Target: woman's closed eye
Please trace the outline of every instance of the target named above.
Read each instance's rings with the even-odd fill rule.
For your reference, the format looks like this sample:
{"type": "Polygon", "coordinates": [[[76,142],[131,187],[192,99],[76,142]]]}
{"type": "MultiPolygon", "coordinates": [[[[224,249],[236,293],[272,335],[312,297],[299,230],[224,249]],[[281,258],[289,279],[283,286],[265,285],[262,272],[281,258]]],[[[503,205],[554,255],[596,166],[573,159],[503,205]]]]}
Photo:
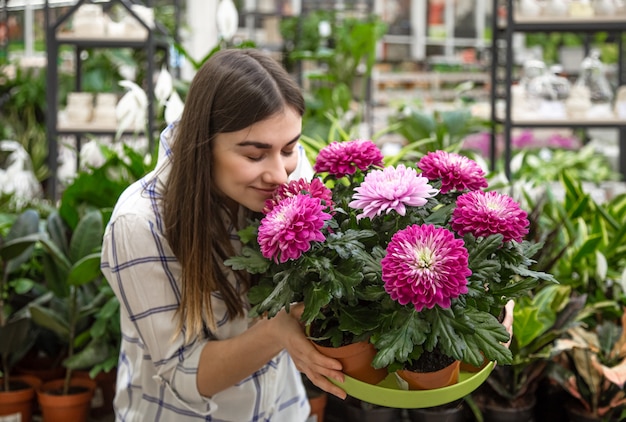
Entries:
{"type": "MultiPolygon", "coordinates": [[[[261,161],[269,155],[264,153],[265,154],[255,155],[250,155],[246,156],[247,159],[253,162],[257,162],[261,161]]],[[[295,148],[285,151],[281,151],[281,155],[285,157],[292,157],[295,152],[295,148]]]]}

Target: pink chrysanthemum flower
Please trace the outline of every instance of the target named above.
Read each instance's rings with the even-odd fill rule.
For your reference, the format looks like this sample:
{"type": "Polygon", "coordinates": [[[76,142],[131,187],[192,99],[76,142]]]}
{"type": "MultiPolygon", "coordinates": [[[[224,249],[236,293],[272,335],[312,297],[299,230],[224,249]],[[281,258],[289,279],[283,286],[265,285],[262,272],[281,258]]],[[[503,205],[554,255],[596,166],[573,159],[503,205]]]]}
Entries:
{"type": "Polygon", "coordinates": [[[456,207],[452,214],[451,227],[461,236],[467,233],[471,233],[477,237],[485,237],[495,234],[502,234],[505,242],[512,240],[521,242],[528,231],[529,222],[525,211],[509,196],[495,192],[472,191],[461,195],[457,199],[456,207]]]}
{"type": "Polygon", "coordinates": [[[310,183],[305,179],[300,179],[289,181],[289,182],[278,187],[271,198],[266,201],[263,213],[268,214],[279,202],[288,197],[294,196],[300,193],[308,194],[313,197],[321,199],[326,207],[332,208],[333,204],[332,197],[332,191],[325,186],[319,178],[314,178],[310,183]]]}
{"type": "Polygon", "coordinates": [[[444,228],[439,228],[432,225],[413,225],[395,233],[387,247],[387,255],[381,260],[382,270],[382,277],[385,289],[392,299],[403,305],[412,303],[417,311],[421,311],[425,307],[430,309],[437,305],[443,308],[450,308],[452,299],[468,292],[467,285],[467,277],[472,274],[468,266],[468,252],[465,248],[463,240],[456,238],[452,232],[444,228]]]}
{"type": "Polygon", "coordinates": [[[379,148],[370,140],[357,139],[355,140],[340,142],[333,142],[322,149],[319,153],[314,166],[314,171],[318,173],[327,172],[338,178],[344,177],[349,174],[353,174],[358,170],[364,171],[372,167],[383,167],[383,155],[379,148]]]}
{"type": "Polygon", "coordinates": [[[394,210],[403,217],[406,213],[406,207],[413,207],[422,206],[427,203],[427,199],[436,195],[438,191],[430,186],[426,178],[417,174],[416,170],[405,166],[401,164],[396,167],[387,167],[381,170],[370,171],[359,187],[355,188],[356,192],[348,206],[354,209],[363,209],[363,213],[357,215],[358,220],[364,217],[372,218],[383,213],[388,213],[394,210]]]}
{"type": "Polygon", "coordinates": [[[276,262],[283,263],[290,259],[295,260],[311,248],[311,242],[316,241],[322,242],[326,239],[321,230],[326,222],[331,216],[323,211],[324,207],[319,199],[303,194],[297,195],[285,198],[273,208],[271,212],[262,219],[258,232],[258,240],[263,256],[276,262]]]}
{"type": "Polygon", "coordinates": [[[468,190],[472,191],[481,189],[488,186],[483,169],[474,161],[466,157],[459,154],[442,151],[430,152],[419,161],[418,166],[422,171],[422,174],[430,180],[441,179],[441,193],[446,193],[454,190],[461,191],[468,190]]]}

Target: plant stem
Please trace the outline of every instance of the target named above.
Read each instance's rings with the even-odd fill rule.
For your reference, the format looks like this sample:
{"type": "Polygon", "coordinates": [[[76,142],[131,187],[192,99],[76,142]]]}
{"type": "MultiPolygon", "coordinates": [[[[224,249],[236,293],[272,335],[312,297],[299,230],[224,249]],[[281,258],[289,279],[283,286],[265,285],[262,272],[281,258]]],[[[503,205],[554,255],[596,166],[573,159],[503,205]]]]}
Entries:
{"type": "MultiPolygon", "coordinates": [[[[74,353],[74,340],[78,316],[77,307],[77,289],[74,285],[71,288],[71,295],[69,307],[69,327],[68,350],[68,359],[72,357],[74,353]]],[[[66,368],[66,372],[63,389],[63,395],[67,395],[69,393],[69,389],[72,372],[71,368],[66,368]]]]}
{"type": "Polygon", "coordinates": [[[3,355],[2,358],[3,378],[3,391],[9,392],[9,369],[8,356],[3,355]]]}

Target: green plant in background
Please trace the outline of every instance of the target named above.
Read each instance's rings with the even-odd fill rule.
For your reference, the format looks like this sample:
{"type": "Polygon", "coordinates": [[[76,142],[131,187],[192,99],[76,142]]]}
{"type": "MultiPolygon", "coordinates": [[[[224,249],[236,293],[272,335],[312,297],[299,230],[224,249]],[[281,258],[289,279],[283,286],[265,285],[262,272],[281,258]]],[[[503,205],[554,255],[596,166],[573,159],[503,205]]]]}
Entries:
{"type": "Polygon", "coordinates": [[[37,69],[16,67],[15,77],[7,80],[0,87],[0,125],[3,129],[3,138],[18,141],[28,153],[31,159],[36,178],[41,181],[47,177],[48,171],[46,162],[48,153],[45,126],[45,104],[46,94],[45,73],[37,69]]]}
{"type": "Polygon", "coordinates": [[[552,351],[555,341],[577,322],[577,318],[585,303],[585,296],[571,296],[572,289],[567,286],[553,284],[544,287],[532,296],[517,298],[514,311],[513,335],[510,347],[513,358],[511,365],[498,365],[487,379],[487,386],[482,389],[482,394],[477,394],[481,399],[491,401],[496,405],[512,408],[520,405],[532,403],[539,384],[544,377],[550,361],[555,353],[552,351]]]}
{"type": "MultiPolygon", "coordinates": [[[[355,125],[363,121],[365,110],[368,86],[375,61],[376,42],[385,34],[387,26],[378,16],[371,15],[364,19],[346,18],[339,19],[338,14],[331,14],[328,23],[331,28],[331,34],[327,45],[323,45],[322,38],[306,37],[303,43],[294,45],[293,51],[289,55],[290,60],[312,63],[316,70],[307,71],[305,75],[311,85],[305,92],[307,107],[303,120],[303,132],[312,137],[317,138],[325,135],[330,125],[329,116],[339,119],[344,127],[355,125]],[[320,41],[317,45],[312,45],[314,40],[320,41]]],[[[306,34],[313,34],[312,23],[319,23],[324,15],[312,14],[310,18],[305,16],[302,28],[307,28],[306,34]],[[309,18],[312,22],[306,22],[309,18]]],[[[283,31],[294,26],[282,25],[283,31]]],[[[288,32],[282,34],[285,39],[289,36],[288,32]]]]}
{"type": "Polygon", "coordinates": [[[62,217],[73,229],[76,225],[81,216],[86,210],[96,208],[102,211],[106,224],[117,199],[124,189],[154,168],[157,156],[156,151],[152,154],[145,155],[127,145],[122,145],[120,151],[116,151],[111,147],[98,144],[96,148],[102,153],[102,163],[96,167],[90,167],[86,170],[78,172],[76,176],[64,190],[58,210],[62,217]]]}
{"type": "Polygon", "coordinates": [[[4,213],[0,214],[0,328],[0,344],[1,368],[4,383],[0,387],[0,391],[9,391],[11,367],[28,351],[34,341],[29,315],[18,308],[15,296],[26,293],[32,288],[34,281],[27,277],[28,270],[21,267],[31,259],[38,236],[40,219],[38,213],[33,210],[27,210],[16,216],[4,213]]]}
{"type": "Polygon", "coordinates": [[[586,414],[595,420],[606,422],[621,421],[626,417],[626,393],[624,389],[626,368],[626,315],[623,308],[621,321],[605,321],[593,327],[577,326],[568,330],[568,338],[561,339],[556,342],[556,349],[561,351],[560,360],[550,368],[549,374],[550,378],[557,382],[570,396],[584,408],[586,414]]]}
{"type": "Polygon", "coordinates": [[[474,117],[469,109],[463,108],[452,110],[427,112],[415,105],[408,103],[399,103],[396,112],[389,117],[390,132],[401,135],[405,139],[405,144],[400,152],[393,158],[385,161],[392,166],[396,161],[407,160],[416,161],[428,152],[439,150],[444,150],[450,152],[455,152],[475,158],[475,154],[469,151],[463,150],[463,141],[468,135],[484,130],[487,123],[481,119],[474,117]]]}
{"type": "Polygon", "coordinates": [[[618,303],[626,304],[626,221],[623,217],[626,213],[626,194],[619,195],[604,203],[598,203],[592,199],[590,193],[584,191],[580,182],[565,171],[559,176],[563,191],[561,199],[549,188],[537,199],[532,199],[528,193],[525,198],[533,210],[530,217],[531,224],[529,237],[544,242],[545,246],[536,258],[537,262],[535,269],[553,274],[561,284],[570,286],[580,294],[586,294],[589,303],[597,306],[596,312],[602,312],[604,318],[613,319],[620,314],[618,303]]]}
{"type": "Polygon", "coordinates": [[[102,306],[107,297],[99,291],[99,284],[104,283],[100,269],[100,251],[104,229],[102,214],[97,209],[84,213],[76,226],[73,230],[62,218],[58,212],[54,212],[47,218],[46,233],[40,236],[39,241],[44,251],[42,256],[47,287],[51,294],[47,302],[39,301],[29,306],[32,319],[38,325],[54,332],[67,348],[67,356],[63,363],[67,370],[62,394],[68,394],[69,384],[73,369],[90,368],[108,358],[110,354],[105,338],[92,338],[89,333],[92,317],[102,306]]]}
{"type": "Polygon", "coordinates": [[[512,180],[521,181],[527,181],[533,185],[538,187],[543,185],[547,182],[558,182],[561,174],[566,171],[576,180],[600,183],[606,181],[615,181],[620,179],[620,174],[612,168],[606,157],[598,153],[593,146],[588,145],[576,150],[564,149],[550,149],[546,148],[538,150],[532,149],[521,149],[515,152],[511,162],[512,180]]]}

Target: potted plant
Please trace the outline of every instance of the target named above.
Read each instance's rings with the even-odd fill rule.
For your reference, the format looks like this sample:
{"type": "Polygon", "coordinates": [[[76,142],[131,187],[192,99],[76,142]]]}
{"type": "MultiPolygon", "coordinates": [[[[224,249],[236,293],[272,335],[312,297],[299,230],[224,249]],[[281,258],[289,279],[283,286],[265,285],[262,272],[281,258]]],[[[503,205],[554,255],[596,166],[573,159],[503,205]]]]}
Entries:
{"type": "Polygon", "coordinates": [[[103,223],[101,211],[86,211],[72,230],[56,210],[47,219],[46,232],[39,240],[44,251],[43,262],[47,285],[52,295],[48,303],[33,303],[29,309],[35,323],[52,331],[59,336],[67,347],[67,356],[63,362],[67,370],[64,379],[49,381],[43,385],[37,394],[44,418],[51,417],[61,411],[62,407],[68,407],[67,402],[75,399],[83,405],[75,404],[79,414],[65,417],[71,420],[86,420],[96,383],[91,380],[72,376],[73,369],[84,368],[103,361],[108,354],[106,344],[96,338],[84,345],[85,339],[90,338],[82,331],[89,330],[90,318],[103,304],[104,295],[98,295],[98,289],[94,281],[101,279],[100,264],[100,250],[103,232],[103,223]],[[55,405],[58,399],[64,403],[58,409],[55,405]]]}
{"type": "Polygon", "coordinates": [[[330,338],[337,347],[347,336],[369,339],[377,351],[371,367],[393,371],[437,349],[440,355],[479,365],[486,359],[505,364],[511,361],[510,351],[503,345],[510,337],[497,318],[509,298],[525,295],[539,280],[554,281],[549,275],[530,270],[531,258],[541,246],[523,241],[525,213],[507,196],[481,191],[487,184],[478,165],[465,157],[438,151],[421,160],[416,169],[401,165],[384,167],[381,153],[371,141],[356,140],[331,144],[320,152],[314,168],[331,190],[317,178],[310,182],[294,181],[278,189],[273,199],[266,204],[265,216],[242,233],[243,255],[225,261],[228,265],[260,274],[260,282],[249,291],[253,314],[271,316],[294,302],[304,302],[303,322],[311,327],[312,338],[330,338]],[[516,217],[502,234],[485,225],[473,224],[462,206],[486,201],[487,196],[516,217]],[[434,279],[420,279],[419,258],[429,259],[450,255],[451,261],[439,260],[430,273],[434,279]],[[420,247],[420,232],[426,238],[435,239],[431,249],[445,244],[445,252],[420,247]],[[452,280],[434,272],[445,267],[452,280]],[[462,177],[450,178],[446,171],[461,173],[462,177]],[[411,245],[415,249],[400,251],[402,245],[411,245]],[[440,174],[432,173],[435,166],[442,169],[440,174]],[[401,267],[408,260],[414,267],[401,267]],[[446,286],[442,291],[434,286],[446,286]]]}
{"type": "Polygon", "coordinates": [[[535,392],[544,378],[549,363],[554,354],[553,350],[554,342],[576,323],[579,315],[585,304],[586,296],[571,296],[572,288],[561,285],[548,285],[538,291],[533,297],[517,298],[514,313],[513,334],[510,348],[513,358],[511,365],[498,365],[487,379],[487,383],[473,395],[483,411],[485,421],[509,420],[514,417],[518,417],[525,412],[525,417],[527,421],[534,415],[536,400],[535,392]]]}
{"type": "Polygon", "coordinates": [[[560,352],[559,359],[549,372],[549,376],[554,380],[570,395],[571,401],[566,407],[571,421],[620,421],[626,419],[626,393],[623,388],[626,380],[626,315],[624,308],[620,322],[609,320],[605,320],[594,327],[579,325],[567,330],[568,338],[556,340],[555,349],[560,352]]]}
{"type": "Polygon", "coordinates": [[[11,415],[19,413],[22,421],[30,420],[36,388],[41,383],[38,379],[26,376],[12,376],[11,371],[14,364],[28,351],[34,340],[32,334],[31,323],[28,313],[16,308],[16,303],[13,296],[25,293],[32,287],[34,281],[24,276],[21,266],[31,259],[39,228],[39,215],[36,211],[28,209],[15,218],[6,214],[2,214],[0,220],[0,266],[1,270],[0,287],[0,352],[2,375],[0,389],[0,415],[11,415]]]}

